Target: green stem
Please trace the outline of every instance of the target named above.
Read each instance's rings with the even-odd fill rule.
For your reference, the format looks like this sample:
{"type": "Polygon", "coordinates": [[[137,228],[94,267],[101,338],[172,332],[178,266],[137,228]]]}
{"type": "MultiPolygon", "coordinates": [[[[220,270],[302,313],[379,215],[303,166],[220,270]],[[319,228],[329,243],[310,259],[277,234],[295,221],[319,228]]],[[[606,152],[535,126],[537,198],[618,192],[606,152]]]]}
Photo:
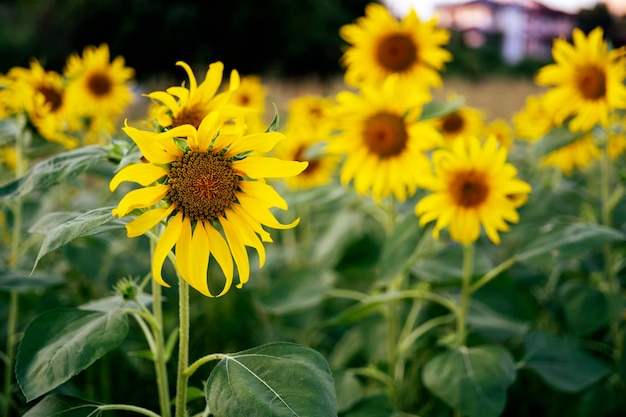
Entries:
{"type": "MultiPolygon", "coordinates": [[[[19,297],[17,292],[10,291],[9,314],[7,320],[6,364],[4,378],[4,399],[2,416],[9,417],[11,399],[11,391],[13,379],[13,367],[15,352],[14,348],[17,342],[17,326],[19,310],[19,297]]],[[[18,195],[15,199],[15,204],[13,208],[13,232],[11,246],[11,251],[9,257],[9,265],[11,269],[18,269],[20,262],[20,254],[22,219],[22,197],[18,195]]],[[[15,146],[16,158],[16,165],[15,174],[16,178],[20,178],[26,171],[26,162],[24,156],[25,142],[26,140],[25,121],[22,121],[22,125],[16,138],[15,146]]]]}
{"type": "Polygon", "coordinates": [[[457,314],[457,330],[456,334],[457,338],[456,343],[456,347],[460,347],[465,345],[467,337],[467,318],[471,294],[471,278],[473,271],[473,265],[474,247],[472,243],[467,243],[463,245],[463,263],[461,289],[461,295],[459,307],[457,314]]]}
{"type": "Polygon", "coordinates": [[[98,411],[109,411],[118,410],[134,412],[138,414],[144,415],[148,417],[161,417],[160,415],[150,410],[144,408],[131,405],[119,404],[108,404],[104,405],[99,405],[97,408],[98,411]]]}
{"type": "Polygon", "coordinates": [[[502,272],[507,269],[511,267],[517,260],[515,256],[509,258],[498,265],[489,271],[483,276],[471,285],[469,289],[470,293],[474,293],[495,278],[502,272]]]}
{"type": "MultiPolygon", "coordinates": [[[[162,417],[170,417],[171,413],[168,377],[166,363],[167,362],[164,338],[164,332],[162,306],[162,298],[161,287],[153,278],[152,282],[153,314],[155,324],[153,332],[155,345],[154,360],[160,406],[162,417]]],[[[154,244],[151,240],[151,250],[154,250],[154,244]]]]}
{"type": "Polygon", "coordinates": [[[202,357],[197,360],[184,370],[184,373],[188,378],[192,376],[199,367],[205,364],[215,360],[220,360],[228,356],[220,353],[216,353],[214,354],[210,354],[202,357]]]}
{"type": "Polygon", "coordinates": [[[189,354],[189,285],[179,276],[179,330],[180,328],[179,339],[178,366],[177,373],[176,398],[176,417],[186,417],[186,404],[188,377],[185,372],[188,366],[189,354]]]}

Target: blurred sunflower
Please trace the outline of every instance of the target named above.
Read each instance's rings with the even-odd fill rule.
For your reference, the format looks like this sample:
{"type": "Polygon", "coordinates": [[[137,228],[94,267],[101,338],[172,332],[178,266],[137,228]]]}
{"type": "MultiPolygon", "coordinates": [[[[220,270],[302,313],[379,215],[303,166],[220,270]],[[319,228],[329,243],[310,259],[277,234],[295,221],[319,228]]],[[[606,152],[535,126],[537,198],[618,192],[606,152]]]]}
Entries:
{"type": "Polygon", "coordinates": [[[137,209],[148,209],[127,225],[128,237],[134,237],[144,234],[165,219],[167,224],[156,246],[152,262],[152,276],[160,285],[169,286],[162,278],[161,269],[167,255],[176,245],[176,268],[183,279],[204,295],[213,296],[208,285],[207,272],[210,253],[216,259],[225,276],[225,283],[218,296],[225,294],[232,285],[234,272],[233,259],[239,274],[239,288],[249,280],[250,267],[246,246],[255,248],[259,256],[260,267],[264,265],[265,253],[263,242],[273,241],[263,226],[275,228],[292,228],[300,219],[286,225],[279,223],[270,210],[271,206],[287,210],[287,204],[274,189],[265,182],[264,178],[288,177],[299,174],[306,168],[307,162],[285,161],[260,155],[271,150],[285,136],[278,132],[243,135],[243,127],[236,124],[224,125],[218,112],[211,112],[203,119],[197,129],[191,125],[182,125],[160,133],[140,130],[126,126],[123,130],[137,145],[147,162],[126,166],[112,178],[110,185],[112,192],[122,181],[132,181],[145,187],[131,191],[122,198],[113,214],[120,217],[125,216],[137,209]]]}
{"type": "Polygon", "coordinates": [[[313,94],[309,94],[290,99],[288,107],[288,116],[285,129],[289,129],[293,125],[297,125],[313,131],[320,139],[324,139],[331,134],[332,130],[335,128],[332,113],[334,103],[331,98],[313,94]]]}
{"type": "Polygon", "coordinates": [[[307,126],[294,123],[288,124],[285,129],[285,136],[288,138],[277,145],[275,152],[276,156],[281,159],[288,160],[305,161],[309,163],[307,167],[300,175],[285,178],[285,183],[290,190],[298,190],[311,188],[328,184],[331,182],[335,175],[341,158],[337,155],[327,154],[324,149],[327,144],[327,136],[320,137],[315,130],[308,128],[307,126]]]}
{"type": "Polygon", "coordinates": [[[168,129],[187,124],[198,128],[205,116],[219,108],[222,116],[225,120],[234,118],[238,115],[244,116],[246,112],[233,104],[228,105],[231,94],[240,87],[240,77],[236,70],[231,71],[229,89],[220,93],[217,93],[221,85],[224,68],[223,63],[218,61],[210,64],[202,83],[198,85],[195,75],[187,63],[179,61],[175,64],[180,66],[186,71],[189,78],[189,88],[181,86],[173,86],[164,91],[158,91],[147,94],[146,96],[162,104],[158,114],[157,120],[162,129],[168,129]]]}
{"type": "Polygon", "coordinates": [[[579,27],[573,30],[573,45],[562,39],[555,39],[552,52],[555,62],[540,69],[536,77],[537,84],[544,86],[554,86],[545,93],[545,105],[555,110],[557,124],[564,122],[568,117],[573,116],[568,127],[574,131],[587,131],[597,124],[607,127],[609,114],[613,109],[626,109],[626,87],[624,83],[626,76],[626,47],[610,50],[603,38],[603,29],[597,26],[587,37],[579,27]]]}
{"type": "Polygon", "coordinates": [[[133,100],[133,95],[129,84],[134,75],[134,69],[125,66],[125,59],[119,55],[111,62],[108,44],[102,44],[98,47],[92,46],[85,47],[82,54],[82,58],[77,54],[73,54],[68,57],[64,74],[70,81],[67,88],[75,106],[80,109],[82,114],[89,117],[97,115],[109,117],[119,117],[133,100]]]}
{"type": "Polygon", "coordinates": [[[342,58],[342,65],[346,67],[345,80],[348,85],[360,87],[363,83],[381,84],[386,77],[392,74],[398,74],[403,89],[419,87],[424,88],[439,87],[442,83],[439,71],[443,69],[446,62],[451,61],[452,55],[441,47],[449,41],[450,35],[448,31],[437,27],[437,18],[422,22],[413,9],[399,22],[384,6],[374,3],[369,3],[365,9],[365,16],[357,19],[355,23],[341,26],[339,34],[350,46],[346,49],[342,58]]]}
{"type": "Polygon", "coordinates": [[[601,157],[601,150],[597,145],[591,133],[590,133],[577,140],[569,144],[559,148],[551,152],[541,159],[540,165],[557,167],[567,175],[571,174],[573,170],[587,167],[595,160],[601,157]]]}
{"type": "Polygon", "coordinates": [[[513,130],[511,126],[507,120],[499,118],[497,118],[488,123],[484,127],[484,132],[482,137],[488,137],[492,135],[496,137],[501,146],[508,148],[512,146],[513,142],[513,130]]]}
{"type": "Polygon", "coordinates": [[[46,71],[38,61],[33,58],[29,68],[15,67],[11,69],[7,75],[9,82],[6,88],[12,95],[13,105],[25,111],[31,124],[44,139],[51,142],[59,143],[68,149],[75,148],[79,143],[78,138],[71,136],[68,132],[79,130],[81,123],[76,108],[71,103],[71,93],[66,89],[62,75],[54,71],[46,71]]]}
{"type": "Polygon", "coordinates": [[[516,223],[520,218],[516,210],[525,200],[525,196],[531,191],[530,184],[516,178],[517,172],[514,166],[507,162],[507,148],[499,147],[497,139],[491,135],[482,146],[478,138],[471,136],[455,141],[451,149],[440,149],[433,153],[433,162],[434,174],[423,180],[423,187],[434,192],[419,201],[415,208],[416,215],[420,217],[420,226],[436,220],[433,235],[438,239],[440,230],[449,225],[451,239],[461,243],[471,243],[478,239],[482,225],[489,239],[497,245],[500,241],[499,232],[509,230],[508,222],[516,223]]]}
{"type": "Polygon", "coordinates": [[[538,140],[548,133],[552,129],[557,126],[554,115],[554,109],[547,109],[542,96],[531,95],[526,97],[525,106],[513,115],[513,126],[515,134],[518,138],[533,142],[538,140]]]}
{"type": "Polygon", "coordinates": [[[264,132],[267,127],[264,118],[266,107],[266,100],[267,90],[261,81],[260,77],[252,75],[241,77],[239,88],[231,92],[230,102],[243,109],[248,110],[245,114],[244,119],[247,126],[247,133],[257,133],[264,132]]]}
{"type": "Polygon", "coordinates": [[[480,110],[467,106],[462,106],[440,118],[427,120],[427,123],[432,124],[444,137],[446,146],[452,146],[458,137],[463,136],[479,136],[483,132],[485,127],[484,118],[484,114],[480,110]]]}
{"type": "Polygon", "coordinates": [[[357,192],[362,195],[371,194],[375,201],[379,201],[393,193],[399,201],[403,201],[415,192],[422,171],[428,167],[428,160],[424,153],[442,145],[443,139],[434,127],[425,122],[419,122],[423,103],[428,100],[427,94],[420,96],[401,88],[396,77],[392,76],[388,78],[382,86],[363,85],[359,94],[347,91],[340,92],[336,97],[337,105],[333,113],[339,131],[332,139],[327,149],[329,153],[346,155],[340,174],[341,183],[345,185],[354,179],[354,186],[357,192]]]}

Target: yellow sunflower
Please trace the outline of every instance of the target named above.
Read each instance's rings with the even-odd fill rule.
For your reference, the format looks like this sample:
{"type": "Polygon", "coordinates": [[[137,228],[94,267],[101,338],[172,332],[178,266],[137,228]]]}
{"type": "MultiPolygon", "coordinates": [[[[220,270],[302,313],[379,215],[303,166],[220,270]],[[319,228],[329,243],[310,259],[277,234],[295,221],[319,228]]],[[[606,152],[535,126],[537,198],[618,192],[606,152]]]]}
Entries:
{"type": "Polygon", "coordinates": [[[68,57],[64,74],[70,81],[67,88],[73,99],[74,105],[81,110],[82,114],[89,117],[95,115],[114,117],[121,115],[133,100],[133,96],[130,84],[131,80],[134,76],[134,69],[125,66],[125,59],[119,55],[111,62],[108,44],[102,44],[98,47],[92,46],[85,47],[82,54],[82,58],[77,54],[73,54],[68,57]]]}
{"type": "Polygon", "coordinates": [[[363,195],[370,194],[376,202],[392,194],[401,202],[414,193],[422,170],[429,166],[425,152],[442,145],[443,139],[434,127],[425,122],[419,122],[423,103],[428,99],[426,95],[419,96],[401,88],[396,77],[392,76],[388,78],[382,86],[363,85],[359,94],[347,91],[340,92],[336,97],[337,103],[333,116],[336,120],[339,131],[333,138],[328,147],[328,152],[346,155],[340,174],[341,183],[345,185],[354,180],[355,191],[363,195]]]}
{"type": "Polygon", "coordinates": [[[160,133],[145,131],[126,126],[123,130],[137,145],[148,163],[138,163],[125,167],[112,178],[110,185],[112,192],[122,181],[132,181],[145,187],[131,191],[122,198],[112,214],[122,217],[137,209],[146,210],[127,225],[128,237],[134,237],[144,234],[164,220],[167,224],[157,243],[152,261],[152,276],[160,285],[168,287],[160,272],[167,254],[176,246],[176,268],[183,279],[204,295],[213,296],[208,284],[207,269],[211,253],[224,272],[225,282],[218,296],[225,294],[232,285],[234,272],[233,259],[238,271],[240,287],[248,281],[250,269],[246,245],[256,249],[262,267],[265,259],[264,243],[273,241],[263,226],[275,228],[292,228],[300,219],[285,225],[278,222],[270,210],[271,206],[287,210],[287,202],[263,179],[295,176],[306,168],[307,162],[288,161],[262,156],[273,148],[285,136],[278,132],[243,135],[243,127],[235,125],[224,125],[218,112],[211,112],[203,119],[197,129],[191,125],[182,125],[160,133]]]}
{"type": "Polygon", "coordinates": [[[603,38],[603,30],[599,27],[590,32],[587,38],[581,29],[575,28],[573,32],[573,45],[562,39],[555,40],[552,51],[555,62],[540,69],[536,77],[537,84],[544,86],[554,86],[545,93],[545,103],[547,107],[555,109],[556,121],[559,125],[569,117],[573,116],[568,127],[574,131],[587,131],[597,124],[607,127],[611,110],[626,108],[626,87],[624,83],[626,76],[626,47],[610,50],[603,38]]]}
{"type": "Polygon", "coordinates": [[[552,129],[557,126],[554,115],[554,111],[546,107],[542,96],[530,95],[526,99],[524,108],[513,115],[513,123],[515,135],[519,138],[533,142],[538,140],[548,133],[552,129]]]}
{"type": "Polygon", "coordinates": [[[469,106],[462,106],[440,118],[428,120],[427,123],[432,124],[444,137],[446,146],[450,146],[455,142],[458,137],[465,136],[480,136],[483,132],[485,128],[485,117],[483,112],[469,106]]]}
{"type": "Polygon", "coordinates": [[[499,147],[497,139],[491,135],[482,146],[478,138],[473,136],[457,140],[450,149],[440,149],[433,153],[433,175],[423,180],[423,187],[434,192],[419,201],[415,208],[416,215],[420,217],[420,226],[436,220],[433,235],[438,238],[441,229],[449,226],[450,235],[453,240],[462,243],[470,243],[479,239],[481,224],[489,239],[497,245],[500,241],[499,232],[510,230],[507,222],[515,223],[520,219],[516,209],[531,190],[530,184],[516,178],[517,169],[507,161],[507,148],[499,147]]]}
{"type": "Polygon", "coordinates": [[[369,3],[365,9],[365,16],[358,18],[355,23],[341,26],[339,34],[349,44],[342,57],[342,65],[346,68],[345,81],[349,85],[358,87],[364,83],[371,83],[380,85],[387,76],[396,73],[399,77],[402,88],[429,87],[439,87],[442,83],[439,73],[444,67],[446,62],[451,61],[452,55],[441,47],[449,41],[450,35],[448,31],[437,27],[437,18],[422,22],[413,9],[399,22],[384,6],[374,3],[369,3]]]}
{"type": "Polygon", "coordinates": [[[324,139],[331,133],[334,128],[334,121],[332,116],[333,102],[331,98],[313,94],[309,94],[296,97],[290,100],[288,108],[288,118],[286,124],[286,129],[290,128],[290,125],[297,125],[313,131],[320,139],[324,139]]]}
{"type": "Polygon", "coordinates": [[[496,137],[501,146],[508,148],[512,147],[513,141],[513,130],[511,126],[507,120],[501,118],[497,118],[486,124],[484,128],[484,132],[483,136],[488,137],[492,135],[496,137]]]}
{"type": "Polygon", "coordinates": [[[232,92],[230,98],[230,102],[243,109],[248,110],[244,117],[248,133],[257,133],[264,132],[267,127],[264,119],[266,108],[266,102],[267,90],[261,81],[260,77],[253,75],[241,77],[239,88],[232,92]]]}
{"type": "Polygon", "coordinates": [[[309,129],[306,125],[302,125],[294,123],[290,124],[288,123],[285,129],[286,140],[282,141],[275,149],[275,153],[280,159],[302,161],[308,162],[308,166],[300,175],[287,178],[285,178],[285,183],[290,190],[297,190],[306,189],[329,184],[335,176],[341,158],[337,155],[327,154],[324,149],[327,144],[327,136],[320,137],[315,130],[309,129]]]}
{"type": "Polygon", "coordinates": [[[33,59],[29,68],[15,67],[10,70],[7,76],[10,81],[7,89],[12,91],[12,99],[15,100],[15,105],[25,111],[30,121],[40,135],[48,141],[62,144],[67,149],[75,148],[79,144],[79,140],[67,133],[80,129],[81,123],[76,109],[71,103],[70,93],[66,89],[62,75],[54,71],[46,71],[37,60],[33,59]]]}
{"type": "Polygon", "coordinates": [[[601,150],[597,145],[591,133],[575,141],[556,150],[551,152],[541,159],[540,164],[543,166],[553,166],[558,168],[567,175],[571,174],[573,170],[587,167],[595,160],[601,157],[601,150]]]}
{"type": "Polygon", "coordinates": [[[218,94],[222,81],[224,66],[222,62],[217,62],[210,64],[202,83],[198,84],[193,71],[187,63],[179,61],[175,64],[180,66],[186,71],[189,78],[189,88],[181,86],[173,86],[164,91],[155,91],[146,95],[162,105],[158,115],[158,123],[163,129],[167,129],[189,124],[197,128],[206,115],[213,111],[220,109],[221,114],[224,119],[230,119],[239,115],[244,116],[247,111],[242,111],[240,107],[233,104],[228,105],[231,94],[240,87],[240,77],[236,70],[231,71],[229,89],[218,94]]]}

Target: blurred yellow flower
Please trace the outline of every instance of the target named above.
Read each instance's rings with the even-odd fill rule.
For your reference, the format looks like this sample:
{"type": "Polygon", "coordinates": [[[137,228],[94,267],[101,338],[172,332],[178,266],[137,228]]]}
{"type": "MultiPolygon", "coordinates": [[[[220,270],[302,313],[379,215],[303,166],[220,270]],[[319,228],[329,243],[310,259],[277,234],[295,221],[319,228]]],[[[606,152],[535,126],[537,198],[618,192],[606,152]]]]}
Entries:
{"type": "Polygon", "coordinates": [[[541,159],[540,164],[543,166],[553,166],[558,168],[569,176],[576,168],[580,169],[589,166],[595,160],[601,157],[601,150],[595,142],[592,134],[588,134],[583,137],[550,153],[541,159]]]}
{"type": "Polygon", "coordinates": [[[67,89],[73,105],[85,116],[89,117],[97,115],[108,117],[119,117],[133,100],[133,96],[130,83],[134,75],[134,69],[125,66],[125,59],[119,55],[111,62],[108,44],[102,44],[98,47],[92,46],[85,47],[82,54],[82,58],[76,53],[68,57],[64,73],[69,81],[67,89]]]}
{"type": "Polygon", "coordinates": [[[613,109],[626,109],[626,87],[624,83],[626,76],[626,47],[610,50],[603,38],[603,29],[597,26],[587,37],[581,29],[575,28],[572,35],[573,43],[569,43],[563,39],[555,39],[552,52],[555,62],[541,68],[536,77],[537,84],[544,86],[553,86],[545,93],[545,106],[555,111],[557,125],[562,124],[568,117],[573,116],[568,127],[573,131],[587,131],[597,124],[606,127],[609,122],[609,114],[613,109]]]}
{"type": "Polygon", "coordinates": [[[266,102],[267,90],[261,81],[260,77],[252,75],[241,77],[239,88],[232,92],[230,98],[230,102],[246,110],[244,120],[247,126],[247,133],[256,133],[265,132],[267,125],[264,119],[266,107],[266,102]]]}
{"type": "Polygon", "coordinates": [[[557,126],[554,115],[554,109],[549,109],[544,105],[543,96],[529,95],[526,99],[524,108],[513,115],[513,120],[514,130],[516,137],[533,142],[540,139],[552,129],[557,126]]]}
{"type": "Polygon", "coordinates": [[[355,23],[341,26],[339,34],[350,45],[342,57],[342,64],[346,68],[345,80],[348,85],[360,87],[363,83],[381,84],[388,75],[397,74],[402,89],[439,87],[442,83],[439,72],[444,68],[446,62],[451,61],[452,55],[441,47],[449,41],[450,35],[448,31],[437,27],[437,19],[433,18],[427,21],[421,21],[413,9],[399,22],[383,5],[370,2],[365,9],[365,16],[358,18],[355,23]]]}
{"type": "Polygon", "coordinates": [[[508,148],[512,146],[513,142],[513,130],[511,126],[507,120],[499,118],[497,118],[486,124],[484,128],[484,132],[482,137],[488,137],[492,135],[496,137],[501,146],[508,148]]]}
{"type": "Polygon", "coordinates": [[[439,238],[440,230],[449,226],[450,235],[453,240],[462,243],[472,243],[480,237],[481,224],[489,239],[497,245],[500,241],[499,232],[509,231],[507,222],[516,223],[520,219],[516,210],[524,201],[531,188],[529,184],[516,178],[517,169],[507,161],[507,148],[500,147],[496,138],[491,135],[482,146],[478,137],[471,136],[455,141],[451,148],[438,150],[433,153],[433,172],[430,177],[423,179],[422,186],[433,192],[419,201],[415,208],[415,214],[420,217],[420,226],[436,220],[433,234],[435,238],[439,238]]]}
{"type": "Polygon", "coordinates": [[[286,124],[286,129],[288,129],[293,125],[301,126],[307,129],[313,130],[320,140],[325,138],[329,135],[335,127],[332,112],[334,104],[332,99],[324,96],[312,94],[298,96],[290,100],[288,108],[288,118],[286,124]]]}
{"type": "Polygon", "coordinates": [[[173,86],[164,91],[155,91],[146,95],[162,105],[158,115],[158,123],[164,130],[187,124],[198,128],[205,116],[214,111],[219,109],[224,120],[231,119],[238,115],[244,116],[246,114],[233,104],[228,105],[231,94],[240,87],[240,77],[236,70],[231,71],[229,88],[221,93],[217,93],[221,86],[224,67],[223,63],[218,61],[210,64],[203,81],[198,85],[195,75],[187,63],[180,61],[175,64],[180,66],[186,71],[189,78],[189,88],[181,86],[173,86]]]}
{"type": "Polygon", "coordinates": [[[441,146],[444,140],[434,127],[425,122],[419,122],[423,105],[428,99],[427,95],[418,96],[403,88],[394,81],[398,79],[394,76],[388,78],[382,86],[363,85],[359,94],[347,91],[340,92],[336,98],[338,103],[333,115],[337,122],[338,132],[329,143],[328,152],[347,156],[341,168],[340,177],[341,183],[345,185],[354,179],[354,188],[361,195],[371,194],[376,202],[392,194],[401,202],[416,191],[417,183],[424,169],[428,169],[428,161],[425,152],[441,146]]]}
{"type": "Polygon", "coordinates": [[[113,214],[120,217],[125,216],[137,209],[145,211],[127,225],[128,237],[134,237],[144,234],[164,220],[167,224],[157,243],[152,261],[152,276],[160,285],[169,286],[161,276],[162,265],[168,254],[176,245],[176,268],[183,279],[205,296],[214,296],[208,285],[207,271],[211,253],[224,273],[225,281],[217,296],[225,294],[232,285],[234,272],[233,259],[238,271],[240,287],[248,281],[250,269],[246,246],[253,247],[258,252],[260,265],[264,265],[265,253],[263,242],[273,241],[263,226],[274,228],[292,228],[300,219],[285,225],[278,222],[270,210],[271,206],[287,210],[287,202],[263,179],[295,176],[306,168],[307,162],[286,161],[260,155],[271,150],[285,136],[278,132],[243,135],[243,129],[240,125],[224,124],[218,112],[211,112],[203,119],[197,129],[191,125],[182,125],[160,133],[145,131],[126,126],[123,130],[136,143],[147,163],[131,164],[120,171],[111,179],[110,188],[113,192],[122,181],[132,181],[145,187],[130,191],[120,201],[113,214]]]}
{"type": "Polygon", "coordinates": [[[440,118],[436,119],[427,120],[427,122],[435,127],[444,137],[446,146],[451,146],[455,143],[456,139],[462,136],[479,136],[483,133],[485,126],[485,117],[483,112],[469,106],[462,106],[457,109],[440,118]]]}

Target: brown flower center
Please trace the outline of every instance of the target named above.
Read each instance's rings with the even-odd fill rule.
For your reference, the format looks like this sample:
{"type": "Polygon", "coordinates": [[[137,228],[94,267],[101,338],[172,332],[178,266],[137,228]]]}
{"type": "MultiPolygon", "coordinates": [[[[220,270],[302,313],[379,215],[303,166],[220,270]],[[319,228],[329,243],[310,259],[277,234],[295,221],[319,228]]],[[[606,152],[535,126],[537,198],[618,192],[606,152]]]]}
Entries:
{"type": "Polygon", "coordinates": [[[172,128],[183,125],[188,124],[193,125],[197,130],[205,114],[199,110],[195,108],[185,108],[185,107],[180,110],[179,114],[173,117],[172,122],[172,128]]]}
{"type": "Polygon", "coordinates": [[[402,72],[408,70],[417,61],[418,55],[418,50],[413,40],[408,34],[396,33],[383,38],[378,45],[376,53],[377,60],[380,65],[392,72],[402,72]]]}
{"type": "Polygon", "coordinates": [[[408,139],[408,135],[404,121],[400,116],[394,114],[382,112],[374,115],[367,119],[364,124],[363,135],[364,140],[370,151],[377,154],[383,158],[395,156],[399,154],[405,149],[408,139]]]}
{"type": "Polygon", "coordinates": [[[241,96],[240,94],[239,101],[240,105],[246,107],[244,106],[249,106],[251,102],[251,100],[250,96],[246,94],[242,94],[241,96]]]}
{"type": "Polygon", "coordinates": [[[579,91],[585,99],[596,100],[605,97],[606,93],[606,76],[603,70],[595,66],[588,66],[581,69],[578,78],[577,83],[579,91]]]}
{"type": "Polygon", "coordinates": [[[321,162],[319,158],[306,158],[305,153],[307,149],[305,146],[300,146],[294,154],[293,160],[298,161],[304,161],[308,162],[308,166],[305,169],[300,175],[307,176],[305,175],[310,175],[316,171],[321,165],[321,162]]]}
{"type": "Polygon", "coordinates": [[[458,112],[454,111],[443,118],[442,125],[442,129],[445,133],[450,134],[454,134],[459,133],[463,129],[465,122],[463,118],[458,112]]]}
{"type": "Polygon", "coordinates": [[[51,86],[41,85],[36,90],[44,96],[45,103],[50,105],[50,109],[54,112],[61,107],[62,101],[62,96],[61,91],[51,86]]]}
{"type": "Polygon", "coordinates": [[[457,205],[467,208],[473,208],[478,206],[485,201],[489,193],[489,187],[484,173],[473,170],[458,171],[450,183],[450,188],[452,196],[457,205]]]}
{"type": "Polygon", "coordinates": [[[212,220],[224,214],[225,210],[233,203],[239,180],[229,161],[219,154],[208,152],[189,151],[181,158],[171,164],[168,183],[170,187],[169,196],[173,204],[182,211],[184,216],[196,221],[203,220],[212,220]]]}
{"type": "Polygon", "coordinates": [[[90,92],[94,95],[98,97],[106,96],[112,91],[113,87],[113,83],[111,79],[107,74],[99,72],[94,72],[87,80],[87,86],[90,92]]]}

